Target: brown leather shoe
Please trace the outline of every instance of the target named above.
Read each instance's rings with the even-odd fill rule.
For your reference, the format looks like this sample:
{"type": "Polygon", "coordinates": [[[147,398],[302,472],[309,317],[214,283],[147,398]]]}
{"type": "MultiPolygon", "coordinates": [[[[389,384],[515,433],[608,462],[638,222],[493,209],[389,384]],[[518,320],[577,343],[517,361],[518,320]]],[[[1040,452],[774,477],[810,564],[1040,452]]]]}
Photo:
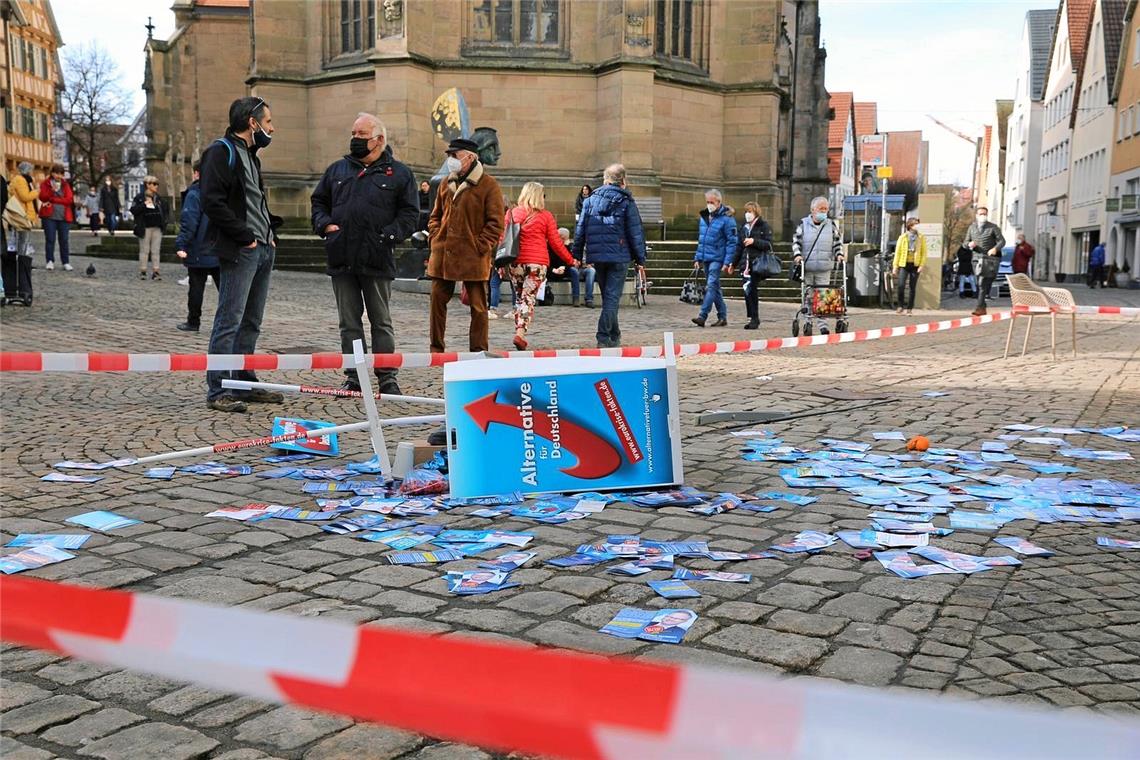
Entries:
{"type": "Polygon", "coordinates": [[[980,307],[971,312],[972,316],[979,316],[986,315],[987,311],[986,307],[980,307]]]}

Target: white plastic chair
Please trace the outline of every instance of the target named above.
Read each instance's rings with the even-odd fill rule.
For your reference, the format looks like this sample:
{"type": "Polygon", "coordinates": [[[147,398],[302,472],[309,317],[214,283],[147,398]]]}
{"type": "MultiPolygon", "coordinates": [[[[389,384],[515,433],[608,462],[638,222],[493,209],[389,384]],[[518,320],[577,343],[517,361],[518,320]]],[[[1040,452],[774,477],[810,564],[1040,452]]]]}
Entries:
{"type": "Polygon", "coordinates": [[[1012,274],[1007,277],[1012,307],[1011,318],[1003,358],[1007,357],[1016,319],[1021,316],[1027,316],[1029,320],[1024,339],[1021,355],[1025,355],[1034,317],[1038,314],[1048,314],[1051,319],[1051,340],[1052,358],[1056,360],[1056,315],[1061,314],[1069,314],[1071,318],[1073,356],[1076,357],[1076,304],[1070,292],[1066,289],[1041,287],[1025,274],[1012,274]]]}

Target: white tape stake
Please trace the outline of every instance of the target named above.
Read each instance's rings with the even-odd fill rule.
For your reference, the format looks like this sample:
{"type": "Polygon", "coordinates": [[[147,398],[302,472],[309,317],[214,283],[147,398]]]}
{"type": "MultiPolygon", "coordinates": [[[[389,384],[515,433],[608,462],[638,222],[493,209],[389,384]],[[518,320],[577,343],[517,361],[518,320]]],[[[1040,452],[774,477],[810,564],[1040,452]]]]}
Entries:
{"type": "MultiPolygon", "coordinates": [[[[282,392],[353,398],[362,398],[362,392],[332,388],[289,384],[269,383],[227,379],[222,379],[222,388],[242,390],[250,390],[257,388],[282,392]]],[[[373,396],[382,401],[399,401],[444,406],[445,400],[436,398],[398,394],[385,394],[377,393],[373,396]]]]}
{"type": "Polygon", "coordinates": [[[354,340],[353,345],[355,366],[369,425],[370,438],[373,450],[383,475],[391,476],[391,464],[382,430],[371,383],[371,368],[367,366],[362,340],[354,340]]]}

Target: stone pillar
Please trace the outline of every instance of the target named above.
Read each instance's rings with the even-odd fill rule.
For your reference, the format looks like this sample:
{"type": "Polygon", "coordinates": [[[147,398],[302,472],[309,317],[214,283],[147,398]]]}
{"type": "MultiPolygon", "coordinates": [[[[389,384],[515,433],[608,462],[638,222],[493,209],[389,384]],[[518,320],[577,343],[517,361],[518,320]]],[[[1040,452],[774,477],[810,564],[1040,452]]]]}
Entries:
{"type": "Polygon", "coordinates": [[[943,238],[944,224],[945,195],[938,193],[925,193],[919,195],[918,208],[918,216],[921,222],[918,226],[919,232],[925,236],[927,245],[927,258],[923,271],[919,277],[915,304],[915,308],[933,310],[940,309],[942,269],[945,245],[943,238]]]}

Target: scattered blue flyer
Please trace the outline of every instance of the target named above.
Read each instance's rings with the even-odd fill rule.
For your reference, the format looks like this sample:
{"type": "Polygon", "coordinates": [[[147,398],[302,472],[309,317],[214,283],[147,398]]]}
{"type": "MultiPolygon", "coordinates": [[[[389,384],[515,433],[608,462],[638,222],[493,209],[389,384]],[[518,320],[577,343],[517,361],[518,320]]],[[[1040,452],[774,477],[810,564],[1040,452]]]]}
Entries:
{"type": "Polygon", "coordinates": [[[641,544],[642,553],[649,555],[674,555],[679,556],[702,557],[709,549],[706,541],[657,541],[647,540],[641,544]]]}
{"type": "Polygon", "coordinates": [[[674,573],[672,577],[678,580],[693,580],[744,583],[750,582],[751,574],[717,571],[694,570],[679,567],[675,569],[674,573]]]}
{"type": "Polygon", "coordinates": [[[959,572],[940,564],[934,564],[918,566],[908,552],[904,550],[885,551],[874,552],[875,558],[888,570],[901,577],[910,579],[932,575],[954,573],[959,572]]]}
{"type": "Polygon", "coordinates": [[[987,570],[997,567],[1022,565],[1021,561],[1011,556],[987,557],[963,554],[932,546],[924,546],[910,550],[912,553],[962,573],[970,574],[987,570]]]}
{"type": "Polygon", "coordinates": [[[984,513],[961,510],[955,510],[949,514],[950,524],[953,529],[978,530],[998,530],[1013,518],[1009,514],[999,513],[984,513]]]}
{"type": "Polygon", "coordinates": [[[648,585],[659,595],[667,599],[701,597],[700,593],[680,580],[669,579],[667,580],[660,580],[648,581],[648,585]]]}
{"type": "Polygon", "coordinates": [[[487,496],[464,498],[449,499],[446,504],[453,507],[458,506],[479,506],[483,507],[506,506],[521,504],[524,500],[522,494],[518,491],[505,494],[487,496]]]}
{"type": "Polygon", "coordinates": [[[527,505],[516,507],[510,511],[511,515],[516,517],[539,518],[544,518],[553,516],[565,511],[569,511],[571,506],[558,504],[550,501],[539,501],[532,505],[527,505]]]}
{"type": "MultiPolygon", "coordinates": [[[[333,433],[329,435],[322,435],[315,438],[299,438],[272,444],[272,448],[280,450],[291,451],[304,454],[313,454],[323,456],[337,456],[339,452],[337,434],[333,433]]],[[[291,418],[275,417],[272,428],[271,436],[277,436],[333,427],[333,423],[291,418]]]]}
{"type": "Polygon", "coordinates": [[[373,529],[386,522],[387,518],[382,515],[372,513],[343,519],[321,526],[322,531],[339,534],[344,534],[373,529]]]}
{"type": "Polygon", "coordinates": [[[623,638],[635,638],[655,642],[679,644],[688,630],[699,617],[694,611],[685,609],[641,610],[633,608],[623,608],[611,621],[601,628],[600,632],[623,638]]]}
{"type": "Polygon", "coordinates": [[[1004,452],[1008,450],[1008,446],[1005,442],[999,441],[988,441],[982,443],[981,448],[982,452],[1004,452]]]}
{"type": "Polygon", "coordinates": [[[756,498],[762,500],[781,500],[799,506],[805,506],[818,501],[818,497],[805,496],[789,493],[775,491],[763,492],[765,493],[756,494],[756,498]]]}
{"type": "Polygon", "coordinates": [[[742,561],[769,558],[775,558],[776,555],[769,552],[747,552],[725,551],[709,551],[705,553],[705,557],[714,561],[742,561]]]}
{"type": "Polygon", "coordinates": [[[444,577],[450,592],[459,595],[480,595],[521,585],[514,582],[509,582],[509,571],[480,569],[460,572],[449,572],[444,577]]]}
{"type": "Polygon", "coordinates": [[[1047,557],[1055,555],[1053,551],[1035,545],[1023,538],[1011,536],[995,537],[994,541],[999,544],[1011,549],[1020,554],[1028,556],[1038,556],[1047,557]]]}
{"type": "Polygon", "coordinates": [[[672,570],[674,567],[675,555],[668,554],[664,555],[647,554],[643,559],[636,560],[636,564],[640,567],[651,569],[672,570]]]}
{"type": "Polygon", "coordinates": [[[106,511],[93,511],[64,520],[68,523],[79,525],[104,532],[137,524],[141,521],[106,511]]]}
{"type": "Polygon", "coordinates": [[[577,552],[564,557],[554,558],[546,561],[546,563],[558,567],[568,567],[598,564],[614,559],[613,557],[577,552]]]}
{"type": "Polygon", "coordinates": [[[19,534],[4,546],[11,547],[22,547],[47,545],[59,549],[79,549],[90,538],[92,534],[19,534]]]}
{"type": "Polygon", "coordinates": [[[266,457],[261,460],[268,463],[279,464],[306,461],[315,458],[310,454],[295,453],[297,454],[275,455],[266,457]]]}
{"type": "Polygon", "coordinates": [[[489,561],[479,564],[483,568],[512,571],[520,567],[538,555],[534,552],[511,552],[496,557],[489,561]]]}
{"type": "Polygon", "coordinates": [[[836,543],[836,538],[828,534],[812,530],[807,530],[799,532],[792,541],[780,544],[772,545],[771,549],[787,553],[811,552],[820,550],[836,543]]]}
{"type": "Polygon", "coordinates": [[[496,518],[506,514],[509,510],[502,508],[498,509],[490,508],[481,508],[483,509],[474,510],[469,514],[472,516],[484,518],[496,518]]]}
{"type": "Polygon", "coordinates": [[[1134,541],[1102,536],[1098,536],[1096,540],[1097,545],[1109,548],[1122,549],[1140,549],[1140,541],[1134,541]]]}
{"type": "Polygon", "coordinates": [[[102,476],[86,476],[70,475],[62,473],[52,472],[42,477],[40,481],[51,482],[86,483],[87,484],[98,482],[104,479],[102,476]]]}
{"type": "Polygon", "coordinates": [[[298,468],[288,466],[285,466],[263,471],[257,473],[255,477],[266,479],[297,478],[301,478],[298,468]]]}
{"type": "Polygon", "coordinates": [[[53,467],[59,469],[76,469],[96,471],[116,467],[120,467],[134,464],[138,460],[131,458],[126,458],[105,462],[96,463],[78,462],[68,460],[56,463],[53,467]]]}
{"type": "Polygon", "coordinates": [[[884,547],[876,540],[878,533],[872,530],[867,529],[862,531],[852,530],[845,530],[837,531],[836,537],[843,541],[853,548],[858,549],[879,549],[884,547]]]}
{"type": "Polygon", "coordinates": [[[930,398],[934,398],[948,396],[951,394],[947,392],[935,391],[926,391],[921,394],[925,397],[930,398]]]}
{"type": "Polygon", "coordinates": [[[41,567],[74,558],[77,556],[50,545],[37,545],[20,552],[0,558],[0,572],[10,574],[41,567]]]}
{"type": "Polygon", "coordinates": [[[168,466],[164,467],[157,467],[151,468],[145,471],[144,476],[151,479],[169,480],[173,479],[177,468],[173,466],[168,466]]]}
{"type": "Polygon", "coordinates": [[[263,518],[254,518],[252,521],[256,522],[262,519],[283,519],[297,521],[320,521],[331,520],[338,517],[342,513],[349,510],[342,508],[338,508],[331,510],[324,511],[318,510],[309,510],[298,508],[290,508],[266,514],[263,518]]]}
{"type": "Polygon", "coordinates": [[[767,505],[757,502],[746,502],[739,507],[742,509],[748,511],[764,513],[775,511],[778,507],[771,505],[767,505]]]}
{"type": "Polygon", "coordinates": [[[904,433],[897,431],[880,431],[872,433],[874,440],[892,440],[905,441],[906,439],[904,433]]]}
{"type": "Polygon", "coordinates": [[[396,550],[406,550],[432,541],[433,536],[421,533],[415,533],[401,528],[381,531],[369,531],[357,534],[359,538],[370,541],[382,543],[396,550]]]}
{"type": "Polygon", "coordinates": [[[397,552],[385,556],[392,565],[410,564],[432,564],[464,559],[465,555],[461,552],[450,550],[436,550],[429,552],[397,552]]]}
{"type": "Polygon", "coordinates": [[[606,572],[610,573],[627,575],[631,576],[635,576],[651,572],[652,569],[641,565],[637,561],[632,561],[617,565],[607,568],[606,572]]]}

